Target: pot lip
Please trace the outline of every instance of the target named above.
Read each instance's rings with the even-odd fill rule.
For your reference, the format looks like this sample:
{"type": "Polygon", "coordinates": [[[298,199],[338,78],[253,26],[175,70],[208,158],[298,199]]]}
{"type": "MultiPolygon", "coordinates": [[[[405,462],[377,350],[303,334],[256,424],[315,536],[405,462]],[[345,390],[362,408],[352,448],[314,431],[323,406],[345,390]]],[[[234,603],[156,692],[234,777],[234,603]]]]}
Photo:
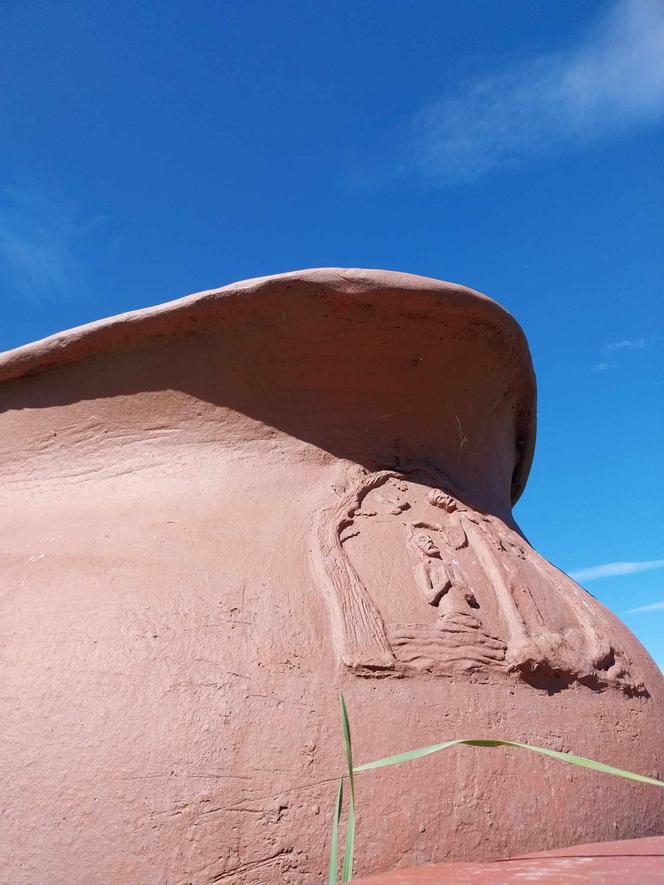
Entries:
{"type": "Polygon", "coordinates": [[[103,351],[126,348],[152,337],[181,332],[187,326],[179,320],[190,320],[193,324],[204,315],[223,311],[225,305],[238,298],[273,293],[291,282],[304,283],[351,298],[380,290],[420,293],[444,298],[449,305],[462,308],[475,307],[493,325],[508,332],[517,346],[529,376],[525,381],[528,392],[517,420],[517,455],[512,484],[512,504],[516,502],[524,490],[533,459],[536,431],[536,386],[530,353],[525,335],[517,321],[502,305],[476,290],[462,285],[414,274],[390,270],[334,267],[304,269],[247,279],[216,288],[205,290],[156,305],[97,320],[0,353],[0,384],[80,360],[103,351]]]}

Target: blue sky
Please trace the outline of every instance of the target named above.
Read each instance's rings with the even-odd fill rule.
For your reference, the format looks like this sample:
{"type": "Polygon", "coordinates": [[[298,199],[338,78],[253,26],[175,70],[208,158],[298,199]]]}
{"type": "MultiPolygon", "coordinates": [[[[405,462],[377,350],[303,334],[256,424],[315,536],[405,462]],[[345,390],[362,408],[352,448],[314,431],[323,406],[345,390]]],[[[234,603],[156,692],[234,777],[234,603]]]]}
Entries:
{"type": "Polygon", "coordinates": [[[0,35],[0,306],[0,349],[10,348],[74,325],[248,277],[314,266],[386,267],[461,282],[492,295],[515,314],[529,338],[539,382],[539,441],[531,480],[515,513],[527,535],[545,556],[572,574],[623,618],[664,666],[664,142],[664,4],[663,0],[467,2],[375,0],[160,3],[38,2],[5,0],[0,35]]]}

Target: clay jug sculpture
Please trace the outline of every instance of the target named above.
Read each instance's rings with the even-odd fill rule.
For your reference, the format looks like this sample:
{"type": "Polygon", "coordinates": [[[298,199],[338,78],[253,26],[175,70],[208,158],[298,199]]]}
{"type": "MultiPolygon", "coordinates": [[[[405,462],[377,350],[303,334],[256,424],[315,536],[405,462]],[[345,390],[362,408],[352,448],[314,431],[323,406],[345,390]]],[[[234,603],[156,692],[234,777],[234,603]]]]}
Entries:
{"type": "MultiPolygon", "coordinates": [[[[355,757],[358,763],[453,737],[504,737],[586,755],[654,777],[664,777],[664,680],[634,635],[595,599],[533,550],[511,516],[527,480],[535,439],[535,381],[528,348],[519,324],[495,302],[469,289],[416,276],[380,271],[326,269],[252,280],[85,326],[4,354],[0,363],[0,470],[2,477],[2,807],[0,834],[2,878],[11,883],[314,883],[325,875],[333,796],[344,765],[337,695],[342,687],[352,719],[355,757]]],[[[446,859],[486,860],[564,845],[661,833],[664,825],[661,791],[507,752],[460,748],[407,765],[358,776],[357,874],[446,859]]]]}

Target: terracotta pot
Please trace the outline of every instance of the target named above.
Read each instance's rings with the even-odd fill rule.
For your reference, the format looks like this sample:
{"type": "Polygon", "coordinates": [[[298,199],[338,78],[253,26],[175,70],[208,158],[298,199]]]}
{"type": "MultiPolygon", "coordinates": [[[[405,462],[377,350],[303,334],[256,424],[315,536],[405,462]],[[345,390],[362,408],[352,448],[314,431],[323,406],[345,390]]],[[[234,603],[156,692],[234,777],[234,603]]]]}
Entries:
{"type": "MultiPolygon", "coordinates": [[[[468,289],[419,277],[377,271],[317,270],[249,281],[83,327],[6,354],[0,364],[3,576],[3,868],[8,881],[61,883],[316,882],[325,870],[335,780],[344,767],[337,694],[345,690],[358,762],[452,737],[504,737],[571,751],[654,776],[663,775],[664,684],[661,674],[636,639],[612,614],[532,549],[512,519],[511,508],[526,482],[534,445],[535,385],[527,344],[517,322],[496,303],[468,289]]],[[[663,830],[664,814],[659,791],[511,752],[460,748],[412,764],[358,776],[358,874],[429,861],[487,859],[583,841],[648,835],[663,830]]]]}

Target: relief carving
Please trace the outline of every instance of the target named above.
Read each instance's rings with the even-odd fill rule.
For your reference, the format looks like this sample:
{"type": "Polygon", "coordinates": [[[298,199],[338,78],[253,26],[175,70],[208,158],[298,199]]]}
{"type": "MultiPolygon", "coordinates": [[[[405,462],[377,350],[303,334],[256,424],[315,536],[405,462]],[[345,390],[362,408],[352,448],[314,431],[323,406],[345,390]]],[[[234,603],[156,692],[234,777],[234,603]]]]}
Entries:
{"type": "Polygon", "coordinates": [[[335,642],[344,665],[358,675],[413,675],[424,672],[445,676],[463,674],[476,681],[516,678],[554,692],[578,682],[596,690],[611,686],[632,694],[646,694],[643,685],[633,677],[631,661],[609,642],[610,630],[602,611],[589,594],[539,556],[518,533],[494,516],[478,512],[444,489],[430,471],[416,468],[407,472],[383,471],[362,474],[351,491],[341,494],[341,501],[323,512],[314,543],[314,566],[331,608],[335,642]]]}

